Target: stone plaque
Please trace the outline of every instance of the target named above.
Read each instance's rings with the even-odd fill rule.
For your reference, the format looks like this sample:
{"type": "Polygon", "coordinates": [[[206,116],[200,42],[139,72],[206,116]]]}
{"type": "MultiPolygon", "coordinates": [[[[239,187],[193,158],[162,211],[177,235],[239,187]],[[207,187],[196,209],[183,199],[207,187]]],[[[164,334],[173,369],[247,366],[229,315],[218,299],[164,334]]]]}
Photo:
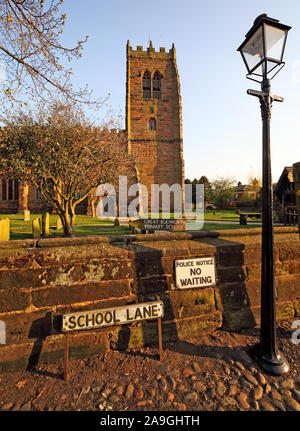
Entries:
{"type": "Polygon", "coordinates": [[[176,223],[176,220],[174,219],[144,219],[144,229],[149,230],[173,230],[176,223]]]}

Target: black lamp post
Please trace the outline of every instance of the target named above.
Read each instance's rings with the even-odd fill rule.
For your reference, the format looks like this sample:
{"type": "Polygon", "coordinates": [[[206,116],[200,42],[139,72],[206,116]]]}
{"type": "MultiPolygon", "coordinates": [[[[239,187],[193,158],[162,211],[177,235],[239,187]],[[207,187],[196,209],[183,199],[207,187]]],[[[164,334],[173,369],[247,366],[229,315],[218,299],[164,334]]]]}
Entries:
{"type": "Polygon", "coordinates": [[[273,374],[280,375],[289,371],[289,365],[279,352],[276,345],[276,330],[275,326],[276,320],[275,289],[274,261],[273,210],[273,195],[271,173],[270,146],[270,130],[271,108],[273,101],[283,101],[282,97],[271,95],[270,81],[284,65],[283,57],[287,34],[291,27],[282,24],[277,20],[270,18],[265,14],[257,17],[251,29],[246,35],[245,40],[238,49],[244,61],[248,72],[247,78],[261,83],[261,91],[247,90],[248,94],[259,97],[263,124],[263,148],[262,155],[263,159],[262,216],[262,258],[261,281],[261,322],[260,343],[256,345],[253,353],[256,360],[265,370],[273,374]]]}

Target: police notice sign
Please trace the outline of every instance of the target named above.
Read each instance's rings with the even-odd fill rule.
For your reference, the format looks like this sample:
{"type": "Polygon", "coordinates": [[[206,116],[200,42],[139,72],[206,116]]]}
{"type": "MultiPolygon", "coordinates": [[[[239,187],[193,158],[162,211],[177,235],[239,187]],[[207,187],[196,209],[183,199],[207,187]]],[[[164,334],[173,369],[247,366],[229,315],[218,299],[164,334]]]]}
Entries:
{"type": "Polygon", "coordinates": [[[215,285],[215,262],[214,257],[207,257],[205,258],[200,258],[179,260],[175,260],[176,287],[180,289],[202,287],[215,285]]]}

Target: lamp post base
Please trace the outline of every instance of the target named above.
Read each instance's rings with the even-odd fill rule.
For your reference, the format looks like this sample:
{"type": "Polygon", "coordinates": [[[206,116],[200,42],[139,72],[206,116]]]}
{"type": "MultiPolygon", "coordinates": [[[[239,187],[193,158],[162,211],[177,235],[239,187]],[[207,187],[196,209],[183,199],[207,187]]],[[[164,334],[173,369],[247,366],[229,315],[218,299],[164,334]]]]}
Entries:
{"type": "Polygon", "coordinates": [[[261,348],[260,344],[256,344],[253,349],[252,354],[253,359],[266,371],[271,374],[276,375],[281,375],[287,373],[289,370],[289,365],[285,359],[282,355],[277,353],[276,357],[269,357],[261,353],[261,348]]]}

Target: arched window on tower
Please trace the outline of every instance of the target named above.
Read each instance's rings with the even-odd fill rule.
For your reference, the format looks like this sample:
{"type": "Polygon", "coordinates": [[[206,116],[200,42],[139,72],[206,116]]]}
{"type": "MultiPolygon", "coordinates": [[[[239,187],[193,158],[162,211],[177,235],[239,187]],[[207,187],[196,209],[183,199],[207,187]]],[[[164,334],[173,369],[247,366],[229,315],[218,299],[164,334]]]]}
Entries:
{"type": "Polygon", "coordinates": [[[151,75],[149,71],[147,69],[144,73],[143,78],[143,97],[146,98],[151,98],[151,75]]]}
{"type": "Polygon", "coordinates": [[[155,118],[150,118],[148,124],[148,129],[151,130],[156,130],[156,122],[155,118]]]}
{"type": "Polygon", "coordinates": [[[153,79],[153,98],[160,99],[161,97],[161,75],[157,70],[154,74],[153,79]]]}

